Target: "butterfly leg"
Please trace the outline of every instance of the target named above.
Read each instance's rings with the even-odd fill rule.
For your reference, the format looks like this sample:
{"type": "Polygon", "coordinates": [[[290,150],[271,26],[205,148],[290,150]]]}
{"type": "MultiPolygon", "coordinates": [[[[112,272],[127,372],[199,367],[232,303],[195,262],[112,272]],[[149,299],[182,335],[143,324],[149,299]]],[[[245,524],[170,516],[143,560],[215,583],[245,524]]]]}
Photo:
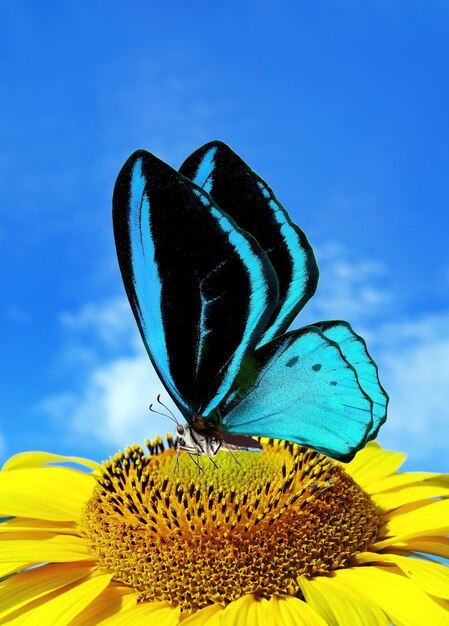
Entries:
{"type": "Polygon", "coordinates": [[[217,469],[219,469],[219,467],[213,459],[212,457],[208,457],[212,463],[215,467],[217,469]]]}
{"type": "Polygon", "coordinates": [[[199,455],[198,450],[192,447],[187,446],[183,446],[178,442],[176,446],[175,469],[174,468],[175,474],[179,469],[179,454],[182,449],[187,452],[189,457],[194,463],[198,469],[198,475],[203,469],[198,461],[199,455]],[[197,458],[195,459],[195,455],[197,458]]]}
{"type": "Polygon", "coordinates": [[[238,465],[242,465],[241,464],[238,460],[233,451],[234,448],[228,444],[224,442],[223,443],[223,444],[226,449],[231,455],[232,457],[238,465]]]}
{"type": "Polygon", "coordinates": [[[196,455],[196,460],[193,454],[189,452],[189,456],[198,468],[198,476],[200,476],[200,471],[204,471],[199,462],[199,453],[198,449],[195,449],[196,455]]]}
{"type": "Polygon", "coordinates": [[[196,450],[192,448],[180,448],[186,450],[188,453],[189,458],[194,462],[198,469],[198,475],[199,475],[201,474],[199,473],[204,471],[199,462],[199,455],[200,457],[198,450],[196,450]]]}
{"type": "Polygon", "coordinates": [[[179,453],[181,449],[181,447],[179,441],[177,441],[176,444],[176,449],[175,464],[174,473],[177,473],[179,470],[179,453]]]}

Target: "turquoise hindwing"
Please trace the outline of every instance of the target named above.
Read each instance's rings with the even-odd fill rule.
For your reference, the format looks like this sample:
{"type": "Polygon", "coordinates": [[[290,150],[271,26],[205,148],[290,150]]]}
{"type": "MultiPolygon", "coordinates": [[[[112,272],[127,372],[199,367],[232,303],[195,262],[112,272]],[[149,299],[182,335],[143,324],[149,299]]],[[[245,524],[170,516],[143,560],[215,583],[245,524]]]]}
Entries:
{"type": "Polygon", "coordinates": [[[373,403],[373,425],[369,434],[368,439],[374,439],[383,423],[385,423],[387,416],[387,408],[389,399],[387,394],[379,381],[377,366],[370,356],[367,349],[364,339],[355,333],[349,323],[344,321],[327,321],[316,323],[312,325],[320,329],[327,338],[337,343],[345,359],[352,365],[356,372],[359,383],[364,392],[370,397],[373,403]]]}
{"type": "Polygon", "coordinates": [[[286,334],[263,346],[244,362],[232,392],[221,408],[224,429],[228,432],[284,439],[309,446],[337,459],[347,461],[364,446],[373,427],[372,412],[372,402],[360,386],[355,370],[344,357],[338,345],[326,337],[318,328],[307,327],[286,334]]]}

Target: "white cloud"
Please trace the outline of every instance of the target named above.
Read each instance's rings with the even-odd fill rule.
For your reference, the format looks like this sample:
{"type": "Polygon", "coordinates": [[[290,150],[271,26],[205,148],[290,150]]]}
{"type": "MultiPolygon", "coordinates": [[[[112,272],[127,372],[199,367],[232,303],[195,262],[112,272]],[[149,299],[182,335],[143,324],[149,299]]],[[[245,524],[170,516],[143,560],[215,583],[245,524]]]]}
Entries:
{"type": "Polygon", "coordinates": [[[32,317],[31,313],[23,308],[13,303],[7,307],[6,312],[7,317],[12,323],[22,325],[29,325],[32,321],[32,317]]]}
{"type": "MultiPolygon", "coordinates": [[[[73,432],[94,437],[98,441],[120,448],[135,442],[141,443],[146,439],[174,430],[169,419],[150,412],[148,408],[150,403],[155,403],[159,393],[163,402],[182,420],[177,409],[169,397],[152,366],[141,341],[128,302],[124,298],[110,300],[97,304],[90,303],[77,312],[61,314],[61,323],[68,332],[69,339],[61,361],[64,366],[81,367],[85,372],[82,388],[78,392],[70,390],[48,396],[41,402],[41,408],[54,419],[66,421],[73,432]]],[[[161,406],[155,406],[157,410],[165,411],[161,406]]]]}
{"type": "Polygon", "coordinates": [[[299,315],[297,322],[301,326],[315,321],[335,319],[345,319],[354,324],[366,325],[368,321],[372,321],[384,315],[386,310],[391,304],[391,294],[388,288],[388,272],[385,266],[373,259],[354,259],[348,250],[333,244],[315,248],[315,253],[320,270],[320,276],[317,292],[299,315]]]}
{"type": "Polygon", "coordinates": [[[104,302],[95,304],[91,303],[87,304],[77,312],[63,312],[60,316],[60,322],[65,329],[73,334],[90,334],[98,341],[102,342],[105,346],[115,348],[119,347],[126,348],[135,343],[138,334],[135,325],[128,302],[125,297],[108,300],[104,302]]]}
{"type": "Polygon", "coordinates": [[[173,430],[173,425],[169,419],[150,412],[148,408],[150,403],[156,403],[155,409],[166,411],[155,402],[159,393],[162,400],[173,412],[177,411],[152,367],[146,354],[124,358],[117,358],[90,371],[85,387],[80,394],[59,394],[46,399],[44,407],[54,416],[68,415],[73,430],[79,434],[92,436],[97,440],[121,448],[128,444],[141,443],[147,438],[152,438],[173,430]]]}
{"type": "Polygon", "coordinates": [[[379,355],[381,379],[390,396],[389,417],[386,424],[382,427],[379,439],[384,445],[408,452],[412,459],[428,458],[433,457],[436,463],[443,461],[447,467],[449,455],[449,311],[439,314],[426,315],[414,320],[406,320],[395,325],[389,324],[379,328],[375,345],[379,355]]]}

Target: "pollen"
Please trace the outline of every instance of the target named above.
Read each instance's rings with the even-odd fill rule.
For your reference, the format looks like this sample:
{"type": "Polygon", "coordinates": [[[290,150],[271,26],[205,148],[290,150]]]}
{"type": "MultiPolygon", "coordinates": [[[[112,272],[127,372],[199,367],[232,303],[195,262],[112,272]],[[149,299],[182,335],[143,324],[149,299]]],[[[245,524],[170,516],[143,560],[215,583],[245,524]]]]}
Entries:
{"type": "Polygon", "coordinates": [[[148,453],[138,446],[130,447],[103,464],[94,493],[83,513],[80,529],[96,559],[113,572],[113,579],[135,589],[141,601],[168,601],[183,611],[196,610],[214,603],[226,604],[249,592],[268,598],[275,594],[300,595],[299,578],[327,574],[336,569],[346,567],[354,555],[369,548],[376,540],[381,528],[381,513],[369,496],[345,471],[342,465],[315,451],[283,441],[262,440],[262,452],[220,452],[215,458],[216,466],[206,456],[198,459],[200,469],[186,453],[181,453],[177,465],[172,438],[168,435],[166,447],[160,438],[148,444],[148,453]]]}

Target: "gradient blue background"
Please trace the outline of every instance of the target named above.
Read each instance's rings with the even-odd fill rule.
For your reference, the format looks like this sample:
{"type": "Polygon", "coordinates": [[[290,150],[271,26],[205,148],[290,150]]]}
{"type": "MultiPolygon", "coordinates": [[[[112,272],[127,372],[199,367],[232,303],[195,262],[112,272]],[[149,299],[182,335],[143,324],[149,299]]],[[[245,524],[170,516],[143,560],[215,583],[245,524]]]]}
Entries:
{"type": "Polygon", "coordinates": [[[199,145],[216,138],[226,141],[267,181],[310,238],[322,272],[318,293],[295,324],[300,326],[318,319],[347,318],[367,340],[391,399],[390,416],[379,437],[381,444],[409,453],[408,469],[449,470],[449,289],[448,216],[449,4],[443,0],[230,1],[225,3],[132,1],[126,4],[115,0],[47,2],[0,1],[0,97],[1,395],[0,424],[2,458],[27,448],[105,458],[127,443],[171,429],[169,421],[148,414],[147,406],[161,389],[142,348],[124,295],[113,246],[110,209],[113,184],[123,162],[134,149],[145,147],[176,167],[199,145]]]}

